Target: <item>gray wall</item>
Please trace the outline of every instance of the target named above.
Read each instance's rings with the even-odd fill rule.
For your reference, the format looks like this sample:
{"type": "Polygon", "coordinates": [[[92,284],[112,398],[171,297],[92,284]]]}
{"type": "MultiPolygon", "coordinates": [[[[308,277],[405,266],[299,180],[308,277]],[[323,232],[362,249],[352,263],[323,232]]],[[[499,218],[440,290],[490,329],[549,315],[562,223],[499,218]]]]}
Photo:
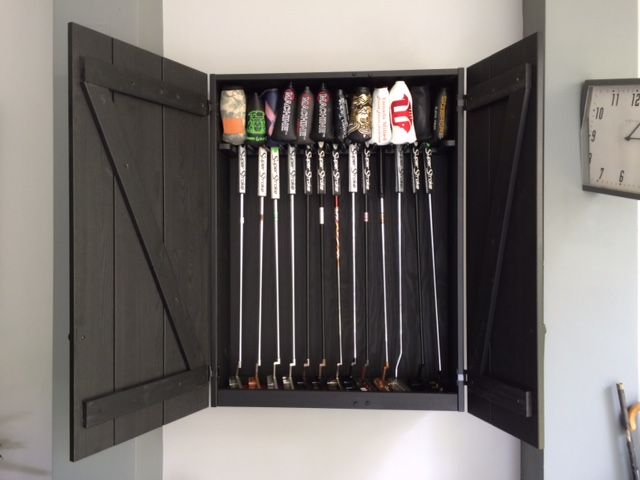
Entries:
{"type": "MultiPolygon", "coordinates": [[[[544,317],[547,331],[545,351],[545,439],[544,466],[546,479],[629,479],[628,463],[621,429],[617,421],[619,410],[614,384],[620,380],[626,384],[628,401],[638,401],[637,233],[638,223],[636,201],[582,191],[579,166],[579,111],[581,82],[588,78],[636,77],[638,41],[637,0],[548,0],[545,6],[546,73],[545,77],[544,268],[544,317]]],[[[540,2],[527,2],[532,7],[542,8],[540,2]]]]}
{"type": "Polygon", "coordinates": [[[54,372],[53,409],[54,413],[53,430],[53,471],[55,479],[64,480],[156,480],[162,477],[162,437],[160,429],[91,457],[75,463],[69,462],[69,346],[67,338],[69,331],[69,256],[68,138],[67,83],[67,22],[73,21],[157,53],[162,54],[162,2],[158,0],[53,0],[54,115],[54,241],[54,372]]]}
{"type": "Polygon", "coordinates": [[[53,241],[51,204],[53,199],[52,170],[52,118],[53,98],[51,85],[52,65],[51,53],[52,11],[51,1],[33,0],[3,0],[0,4],[0,146],[0,445],[0,478],[4,480],[48,478],[51,470],[51,366],[53,241]]]}

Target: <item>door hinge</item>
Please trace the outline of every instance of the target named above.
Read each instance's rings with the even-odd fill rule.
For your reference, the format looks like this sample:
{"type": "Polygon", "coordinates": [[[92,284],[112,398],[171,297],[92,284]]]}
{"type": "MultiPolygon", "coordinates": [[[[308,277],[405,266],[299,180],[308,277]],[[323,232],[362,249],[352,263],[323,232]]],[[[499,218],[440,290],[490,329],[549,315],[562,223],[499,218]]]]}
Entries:
{"type": "Polygon", "coordinates": [[[207,114],[210,114],[213,110],[213,105],[211,101],[208,101],[207,104],[207,114]]]}
{"type": "Polygon", "coordinates": [[[457,102],[458,109],[467,110],[467,102],[468,104],[467,96],[468,95],[464,94],[460,96],[459,95],[457,102]]]}
{"type": "Polygon", "coordinates": [[[468,382],[469,378],[468,374],[468,370],[464,370],[462,373],[458,373],[458,379],[457,377],[458,382],[464,384],[462,385],[468,386],[468,382]]]}

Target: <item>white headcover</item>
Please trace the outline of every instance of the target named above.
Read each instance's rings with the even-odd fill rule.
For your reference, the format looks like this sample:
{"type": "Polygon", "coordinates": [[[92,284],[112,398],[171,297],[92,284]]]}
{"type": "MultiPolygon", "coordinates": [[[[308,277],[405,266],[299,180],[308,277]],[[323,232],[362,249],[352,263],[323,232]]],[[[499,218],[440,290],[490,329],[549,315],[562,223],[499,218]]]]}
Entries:
{"type": "Polygon", "coordinates": [[[390,119],[392,130],[392,143],[398,145],[412,143],[416,142],[416,135],[414,125],[412,110],[412,99],[410,91],[408,87],[404,81],[397,81],[390,90],[390,119]]]}
{"type": "Polygon", "coordinates": [[[372,95],[372,139],[367,143],[374,145],[388,145],[391,141],[390,106],[389,88],[383,88],[375,88],[372,95]]]}

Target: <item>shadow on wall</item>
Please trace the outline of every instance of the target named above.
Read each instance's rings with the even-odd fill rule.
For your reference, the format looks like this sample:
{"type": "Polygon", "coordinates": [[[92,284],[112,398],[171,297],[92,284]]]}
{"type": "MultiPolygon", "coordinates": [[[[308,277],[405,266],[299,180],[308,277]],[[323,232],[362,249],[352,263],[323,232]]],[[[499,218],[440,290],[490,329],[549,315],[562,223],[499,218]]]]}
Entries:
{"type": "Polygon", "coordinates": [[[21,473],[33,476],[50,477],[52,472],[44,469],[32,467],[28,465],[16,463],[11,461],[11,452],[27,448],[23,443],[15,442],[8,438],[5,438],[3,432],[5,425],[13,421],[20,420],[28,416],[27,412],[19,412],[13,414],[0,417],[0,478],[3,473],[21,473]]]}

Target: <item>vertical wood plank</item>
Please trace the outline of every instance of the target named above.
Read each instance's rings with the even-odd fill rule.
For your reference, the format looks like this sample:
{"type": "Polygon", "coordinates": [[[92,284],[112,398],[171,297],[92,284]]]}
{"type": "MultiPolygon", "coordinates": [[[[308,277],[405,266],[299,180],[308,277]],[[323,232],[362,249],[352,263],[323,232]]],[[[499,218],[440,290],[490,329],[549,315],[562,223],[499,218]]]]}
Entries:
{"type": "MultiPolygon", "coordinates": [[[[115,237],[115,388],[119,390],[163,376],[163,308],[161,300],[120,190],[116,189],[114,209],[115,237]]],[[[129,147],[152,207],[155,219],[161,226],[163,221],[163,207],[162,110],[162,106],[115,92],[114,101],[124,131],[129,141],[129,147]]],[[[158,79],[162,79],[162,58],[117,40],[113,42],[113,63],[158,79]]],[[[115,442],[119,443],[162,425],[162,404],[157,404],[115,420],[115,442]]]]}
{"type": "MultiPolygon", "coordinates": [[[[208,132],[209,119],[163,107],[164,197],[165,243],[181,287],[181,292],[189,309],[196,333],[207,362],[210,363],[210,327],[211,323],[210,302],[211,261],[210,226],[210,193],[211,183],[208,132]]],[[[207,96],[207,75],[164,58],[163,63],[163,79],[207,96]]],[[[206,385],[195,392],[164,402],[164,424],[209,405],[209,389],[206,385]]],[[[185,365],[169,323],[165,318],[165,352],[164,371],[165,375],[185,370],[185,365]]]]}
{"type": "Polygon", "coordinates": [[[72,277],[71,324],[72,342],[71,358],[72,366],[72,459],[77,460],[114,444],[114,425],[113,420],[89,429],[84,428],[82,418],[83,411],[82,400],[114,391],[114,298],[113,293],[114,234],[113,221],[114,181],[111,169],[81,86],[81,55],[91,56],[112,62],[112,39],[76,25],[71,25],[69,30],[70,46],[69,68],[71,113],[70,118],[71,135],[70,140],[71,178],[72,277]]]}

